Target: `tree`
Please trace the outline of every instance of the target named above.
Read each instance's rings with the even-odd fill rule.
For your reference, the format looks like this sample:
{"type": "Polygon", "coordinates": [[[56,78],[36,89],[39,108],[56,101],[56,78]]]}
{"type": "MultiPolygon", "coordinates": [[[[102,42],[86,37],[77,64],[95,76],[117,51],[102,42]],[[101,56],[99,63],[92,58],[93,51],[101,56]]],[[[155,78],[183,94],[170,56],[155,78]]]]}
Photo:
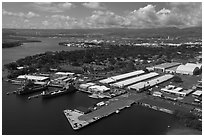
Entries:
{"type": "Polygon", "coordinates": [[[183,82],[181,77],[177,76],[174,76],[173,79],[174,82],[179,83],[183,82]]]}

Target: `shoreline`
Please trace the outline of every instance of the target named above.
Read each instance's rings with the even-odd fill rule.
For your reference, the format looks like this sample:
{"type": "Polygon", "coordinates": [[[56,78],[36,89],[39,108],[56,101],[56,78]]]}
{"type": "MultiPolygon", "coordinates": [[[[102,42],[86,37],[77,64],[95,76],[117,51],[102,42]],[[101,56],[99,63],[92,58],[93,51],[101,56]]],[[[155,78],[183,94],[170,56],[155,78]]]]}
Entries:
{"type": "Polygon", "coordinates": [[[8,69],[6,69],[3,65],[2,68],[2,80],[8,79],[7,78],[7,77],[9,73],[8,69]]]}

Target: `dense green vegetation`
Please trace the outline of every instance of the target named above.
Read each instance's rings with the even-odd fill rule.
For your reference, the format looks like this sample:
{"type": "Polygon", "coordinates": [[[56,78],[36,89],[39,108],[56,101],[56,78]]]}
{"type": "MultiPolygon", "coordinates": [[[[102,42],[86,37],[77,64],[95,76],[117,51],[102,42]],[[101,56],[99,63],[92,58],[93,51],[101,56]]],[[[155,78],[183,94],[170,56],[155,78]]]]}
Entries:
{"type": "Polygon", "coordinates": [[[9,48],[19,46],[23,44],[21,43],[36,42],[40,42],[42,41],[36,40],[31,40],[24,37],[15,36],[18,35],[12,31],[3,31],[2,36],[2,48],[9,48]]]}
{"type": "Polygon", "coordinates": [[[168,36],[173,37],[177,37],[181,38],[185,41],[190,37],[200,37],[201,39],[202,33],[202,28],[200,27],[194,27],[181,29],[174,27],[169,27],[165,28],[161,28],[143,29],[136,29],[118,28],[98,29],[67,29],[69,30],[63,29],[37,29],[2,29],[3,33],[10,32],[8,33],[18,34],[18,36],[32,36],[36,37],[40,36],[41,37],[57,36],[60,34],[64,34],[59,36],[64,37],[90,37],[88,36],[95,37],[106,37],[110,39],[110,35],[112,37],[130,37],[137,38],[135,37],[145,38],[150,37],[159,38],[163,38],[168,36]]]}
{"type": "Polygon", "coordinates": [[[197,46],[189,48],[184,45],[179,47],[154,47],[132,46],[115,46],[111,46],[104,48],[91,48],[84,50],[71,51],[51,52],[47,52],[45,53],[27,57],[23,59],[20,59],[15,62],[5,65],[11,73],[10,78],[12,78],[20,74],[23,74],[31,72],[35,72],[39,71],[41,72],[45,72],[50,70],[50,68],[54,68],[58,70],[62,70],[60,66],[68,64],[79,67],[85,64],[93,64],[101,66],[106,66],[104,71],[109,71],[123,68],[127,71],[134,69],[144,69],[146,66],[151,65],[159,64],[163,62],[170,61],[175,58],[187,60],[188,59],[195,57],[197,52],[202,48],[197,46]],[[17,67],[25,67],[22,69],[18,71],[17,67]],[[182,55],[176,53],[179,51],[182,51],[182,55]],[[152,61],[152,64],[148,63],[148,59],[152,61]],[[140,61],[134,61],[137,59],[140,61]],[[142,63],[140,62],[142,59],[142,63]]]}
{"type": "Polygon", "coordinates": [[[9,48],[19,46],[23,44],[20,42],[5,42],[3,43],[2,44],[2,48],[9,48]]]}
{"type": "Polygon", "coordinates": [[[181,77],[180,77],[176,75],[173,77],[173,81],[177,83],[182,83],[183,82],[181,77]]]}
{"type": "Polygon", "coordinates": [[[192,115],[194,114],[183,112],[178,110],[177,109],[174,113],[175,118],[181,122],[185,124],[185,126],[200,130],[201,132],[202,128],[202,122],[197,119],[199,119],[198,116],[192,115]]]}

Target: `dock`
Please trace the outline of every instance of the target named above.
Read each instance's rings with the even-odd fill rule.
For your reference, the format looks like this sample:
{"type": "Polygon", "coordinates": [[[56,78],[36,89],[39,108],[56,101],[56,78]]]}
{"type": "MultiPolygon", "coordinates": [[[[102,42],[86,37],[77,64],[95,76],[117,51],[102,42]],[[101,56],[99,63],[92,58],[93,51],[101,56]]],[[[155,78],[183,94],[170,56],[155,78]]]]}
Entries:
{"type": "MultiPolygon", "coordinates": [[[[122,110],[125,108],[129,108],[132,104],[136,102],[136,97],[134,101],[133,96],[125,95],[121,95],[120,97],[109,99],[108,102],[107,100],[103,106],[100,106],[95,110],[89,113],[85,114],[82,113],[78,111],[72,110],[65,110],[63,111],[67,119],[74,130],[77,130],[90,124],[100,119],[108,116],[115,113],[116,114],[117,114],[122,110]]],[[[142,98],[137,98],[140,99],[142,98]]]]}

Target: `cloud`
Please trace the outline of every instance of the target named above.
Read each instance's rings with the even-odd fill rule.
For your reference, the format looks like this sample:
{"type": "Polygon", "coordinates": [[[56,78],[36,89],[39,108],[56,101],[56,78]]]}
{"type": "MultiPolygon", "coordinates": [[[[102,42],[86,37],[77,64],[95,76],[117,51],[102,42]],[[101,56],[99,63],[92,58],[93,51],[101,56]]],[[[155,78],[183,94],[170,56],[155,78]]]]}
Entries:
{"type": "Polygon", "coordinates": [[[172,12],[172,17],[173,15],[176,19],[184,24],[186,25],[184,26],[196,26],[200,25],[201,27],[202,23],[202,3],[198,2],[182,2],[178,3],[172,3],[170,4],[172,8],[171,10],[172,12]]]}
{"type": "Polygon", "coordinates": [[[118,15],[110,11],[94,11],[90,17],[88,17],[82,21],[83,26],[90,28],[91,27],[95,28],[100,27],[98,28],[118,27],[139,28],[147,28],[168,27],[178,27],[182,28],[184,27],[201,26],[202,24],[202,10],[201,3],[171,3],[169,9],[163,8],[159,10],[156,10],[156,6],[150,4],[146,6],[132,11],[128,13],[124,16],[118,15]]]}
{"type": "Polygon", "coordinates": [[[78,23],[77,19],[69,16],[56,14],[54,15],[46,16],[46,20],[45,20],[40,23],[44,26],[41,26],[42,28],[51,29],[55,28],[60,29],[70,29],[76,27],[74,26],[78,24],[78,23]]]}
{"type": "Polygon", "coordinates": [[[26,20],[25,18],[24,23],[26,23],[30,22],[27,18],[26,20]]]}
{"type": "Polygon", "coordinates": [[[46,20],[44,21],[42,21],[42,23],[44,26],[48,26],[49,24],[50,23],[46,20]]]}
{"type": "Polygon", "coordinates": [[[30,11],[26,14],[27,13],[20,12],[18,13],[7,11],[3,9],[2,13],[3,11],[3,15],[14,16],[16,17],[27,18],[39,17],[40,15],[30,11]]]}
{"type": "MultiPolygon", "coordinates": [[[[27,13],[20,12],[16,13],[7,11],[3,9],[2,13],[7,16],[20,17],[19,19],[24,19],[21,25],[17,21],[18,26],[22,25],[26,26],[26,23],[31,24],[33,23],[32,27],[47,28],[60,28],[64,29],[77,28],[123,28],[123,27],[128,28],[147,28],[170,27],[178,27],[180,28],[196,26],[202,26],[202,3],[168,3],[168,8],[162,8],[158,9],[155,5],[150,4],[145,6],[128,12],[127,14],[119,15],[114,12],[108,10],[100,9],[93,10],[90,16],[81,18],[76,18],[69,16],[62,12],[73,7],[73,3],[35,3],[35,5],[47,8],[40,9],[49,12],[61,12],[52,14],[54,15],[47,14],[46,19],[45,17],[43,22],[42,18],[37,18],[40,20],[35,19],[35,23],[31,18],[41,16],[31,11],[27,13]],[[25,20],[29,18],[29,23],[25,20]]],[[[85,5],[89,5],[92,9],[100,7],[100,5],[91,3],[92,5],[91,7],[89,3],[83,3],[84,7],[85,5]]],[[[15,21],[13,25],[17,26],[15,21]]]]}
{"type": "Polygon", "coordinates": [[[96,9],[106,9],[104,5],[100,5],[102,4],[98,2],[89,2],[85,3],[82,3],[83,6],[87,8],[96,9]]]}
{"type": "Polygon", "coordinates": [[[72,19],[68,16],[60,15],[52,15],[51,18],[59,20],[57,19],[66,20],[72,19]]]}
{"type": "Polygon", "coordinates": [[[92,15],[90,17],[86,18],[87,25],[90,27],[96,27],[94,28],[101,27],[99,28],[110,27],[117,27],[122,25],[124,21],[124,18],[121,16],[117,15],[114,13],[110,11],[94,11],[92,15]]]}
{"type": "Polygon", "coordinates": [[[61,3],[63,2],[36,2],[38,3],[33,3],[32,6],[37,10],[48,12],[52,12],[55,13],[59,12],[63,12],[71,8],[71,7],[75,7],[74,6],[72,3],[66,2],[61,3]]]}

